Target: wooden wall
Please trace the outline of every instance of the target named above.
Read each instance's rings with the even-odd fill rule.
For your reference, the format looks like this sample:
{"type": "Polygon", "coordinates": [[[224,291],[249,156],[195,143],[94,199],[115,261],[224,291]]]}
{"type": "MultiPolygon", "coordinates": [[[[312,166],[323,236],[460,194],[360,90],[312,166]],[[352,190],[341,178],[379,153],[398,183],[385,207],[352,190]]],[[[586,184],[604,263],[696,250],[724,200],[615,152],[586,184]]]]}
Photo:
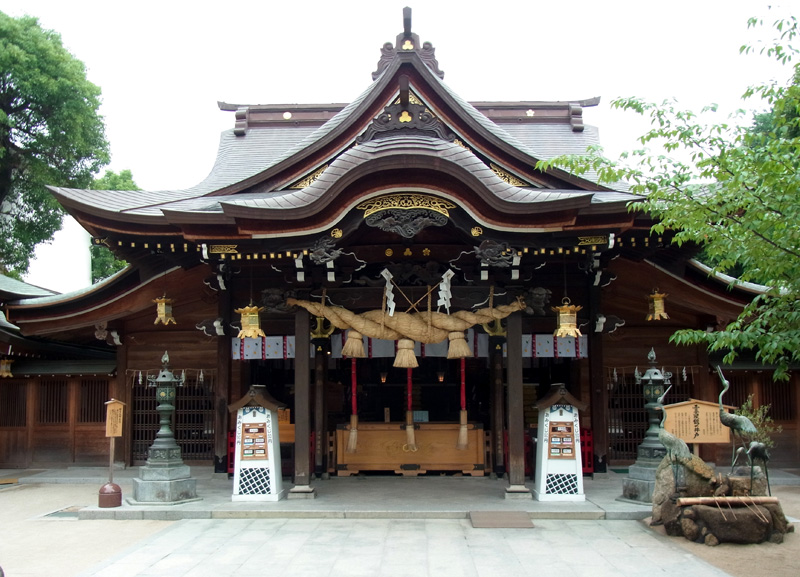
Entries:
{"type": "Polygon", "coordinates": [[[54,376],[4,380],[0,385],[0,467],[6,468],[74,465],[98,465],[108,462],[108,441],[105,436],[105,407],[112,379],[105,375],[84,375],[80,376],[54,376]]]}

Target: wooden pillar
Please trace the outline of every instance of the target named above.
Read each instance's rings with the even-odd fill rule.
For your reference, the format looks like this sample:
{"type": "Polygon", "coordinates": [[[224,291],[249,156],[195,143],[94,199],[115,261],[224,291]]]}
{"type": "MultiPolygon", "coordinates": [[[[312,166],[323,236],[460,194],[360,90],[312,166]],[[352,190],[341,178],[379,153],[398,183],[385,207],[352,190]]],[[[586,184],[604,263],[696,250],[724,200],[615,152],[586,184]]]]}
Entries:
{"type": "Polygon", "coordinates": [[[330,339],[314,339],[315,355],[315,368],[314,373],[315,377],[314,390],[314,454],[315,461],[314,472],[319,479],[326,472],[327,464],[325,459],[327,451],[325,450],[327,443],[325,421],[325,386],[327,371],[328,352],[330,348],[330,339]]]}
{"type": "Polygon", "coordinates": [[[117,375],[112,384],[110,396],[125,403],[125,407],[123,415],[123,436],[120,443],[115,443],[115,451],[114,460],[123,462],[127,466],[133,465],[132,452],[133,418],[133,388],[128,380],[132,378],[127,374],[128,364],[128,344],[123,344],[116,348],[116,365],[117,375]]]}
{"type": "Polygon", "coordinates": [[[310,487],[310,377],[310,328],[309,313],[301,308],[295,315],[295,443],[294,458],[295,465],[294,480],[294,487],[290,490],[288,498],[311,498],[315,497],[314,489],[310,487]]]}
{"type": "MultiPolygon", "coordinates": [[[[232,347],[231,338],[227,336],[217,338],[217,361],[214,394],[214,473],[228,473],[228,442],[229,414],[228,405],[230,401],[230,388],[232,347]]],[[[229,290],[219,291],[218,310],[218,316],[223,319],[223,326],[230,326],[231,314],[231,295],[229,290]]]]}
{"type": "Polygon", "coordinates": [[[504,446],[505,416],[505,393],[503,383],[503,349],[504,337],[489,337],[489,349],[491,388],[490,392],[492,400],[491,411],[491,436],[493,459],[493,472],[500,477],[505,473],[504,446]]]}
{"type": "MultiPolygon", "coordinates": [[[[594,323],[590,322],[589,327],[591,331],[588,338],[589,344],[589,365],[590,409],[594,454],[594,473],[607,473],[607,463],[609,442],[608,433],[608,407],[609,401],[603,366],[604,361],[602,333],[594,331],[594,323]]],[[[593,285],[589,286],[590,298],[590,319],[595,319],[596,315],[601,313],[601,288],[593,285]]]]}
{"type": "Polygon", "coordinates": [[[522,325],[520,313],[513,313],[508,317],[507,326],[507,409],[509,445],[508,465],[509,473],[509,486],[506,490],[506,496],[514,496],[521,495],[530,496],[530,492],[525,486],[525,464],[524,417],[522,375],[522,325]]]}

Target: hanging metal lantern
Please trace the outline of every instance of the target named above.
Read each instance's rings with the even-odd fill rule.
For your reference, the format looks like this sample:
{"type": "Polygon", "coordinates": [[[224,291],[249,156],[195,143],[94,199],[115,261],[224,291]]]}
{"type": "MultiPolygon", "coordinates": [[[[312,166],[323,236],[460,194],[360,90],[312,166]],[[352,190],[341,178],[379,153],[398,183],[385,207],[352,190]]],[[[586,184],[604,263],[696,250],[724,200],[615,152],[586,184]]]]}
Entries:
{"type": "Polygon", "coordinates": [[[577,337],[583,336],[577,326],[577,312],[583,308],[583,306],[571,305],[568,297],[562,298],[562,306],[554,307],[550,308],[558,313],[558,324],[553,336],[557,337],[566,337],[570,336],[577,337]]]}
{"type": "Polygon", "coordinates": [[[669,317],[665,311],[665,305],[664,300],[668,295],[663,293],[659,293],[656,288],[649,296],[649,313],[646,318],[647,321],[669,319],[669,317]]]}
{"type": "Polygon", "coordinates": [[[263,311],[265,307],[259,307],[255,305],[251,301],[250,305],[233,311],[241,314],[241,329],[237,338],[254,338],[266,336],[260,325],[260,320],[259,313],[263,311]]]}
{"type": "Polygon", "coordinates": [[[157,324],[161,323],[165,325],[171,324],[177,324],[177,323],[172,313],[172,307],[174,303],[174,299],[167,298],[165,295],[152,301],[157,304],[157,316],[153,324],[157,324]]]}
{"type": "Polygon", "coordinates": [[[11,363],[13,363],[13,359],[4,358],[0,360],[0,377],[7,378],[12,378],[13,374],[11,372],[11,363]]]}

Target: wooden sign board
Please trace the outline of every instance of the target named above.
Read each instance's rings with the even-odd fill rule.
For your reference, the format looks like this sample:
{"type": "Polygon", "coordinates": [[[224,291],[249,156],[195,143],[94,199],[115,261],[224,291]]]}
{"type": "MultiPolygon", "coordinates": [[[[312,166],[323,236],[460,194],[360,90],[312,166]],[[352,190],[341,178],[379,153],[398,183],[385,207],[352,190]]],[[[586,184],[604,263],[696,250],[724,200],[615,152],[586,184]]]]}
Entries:
{"type": "Polygon", "coordinates": [[[549,436],[549,450],[548,459],[575,459],[575,446],[574,423],[570,421],[550,421],[549,436]]]}
{"type": "Polygon", "coordinates": [[[107,409],[106,418],[106,437],[121,437],[123,434],[123,420],[125,403],[113,398],[105,403],[107,409]]]}
{"type": "MultiPolygon", "coordinates": [[[[667,415],[664,426],[666,430],[687,443],[730,443],[730,429],[722,425],[719,416],[719,404],[711,402],[691,399],[688,401],[665,406],[664,409],[667,415]]],[[[726,410],[734,408],[729,406],[723,406],[726,410]]]]}
{"type": "Polygon", "coordinates": [[[265,460],[269,458],[267,439],[267,422],[251,422],[242,425],[242,433],[241,460],[265,460]]]}

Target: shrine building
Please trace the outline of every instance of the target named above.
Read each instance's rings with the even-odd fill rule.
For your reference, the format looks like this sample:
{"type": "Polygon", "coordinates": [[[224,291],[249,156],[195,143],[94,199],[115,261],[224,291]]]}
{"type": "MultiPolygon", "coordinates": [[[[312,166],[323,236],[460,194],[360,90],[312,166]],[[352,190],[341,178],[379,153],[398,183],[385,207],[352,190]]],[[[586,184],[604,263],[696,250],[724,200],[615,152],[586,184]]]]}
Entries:
{"type": "MultiPolygon", "coordinates": [[[[584,470],[598,472],[632,463],[648,422],[636,373],[645,370],[650,349],[674,384],[666,403],[694,398],[715,401],[721,389],[705,347],[672,345],[668,338],[680,328],[715,330],[734,319],[759,288],[716,275],[692,259],[695,247],[671,245],[671,236],[651,234],[652,218],[629,207],[639,199],[622,186],[597,185],[593,173],[577,176],[560,169],[537,170],[537,161],[563,154],[580,154],[599,142],[597,128],[584,122],[584,111],[598,105],[599,97],[565,101],[471,102],[449,89],[432,45],[412,31],[409,11],[400,35],[376,50],[377,64],[362,93],[350,103],[308,105],[219,103],[231,116],[231,128],[222,133],[216,162],[205,180],[187,190],[109,191],[50,188],[60,204],[100,243],[130,264],[123,272],[84,290],[58,296],[7,282],[0,286],[5,317],[0,324],[0,352],[8,372],[0,381],[0,468],[107,463],[102,406],[110,397],[124,401],[129,410],[115,459],[130,466],[142,464],[159,425],[148,377],[158,372],[164,350],[185,384],[177,390],[175,433],[185,461],[227,471],[232,420],[228,408],[257,383],[282,405],[280,434],[285,475],[302,487],[325,475],[507,474],[509,486],[523,485],[533,462],[537,402],[558,382],[583,403],[584,470]]],[[[725,369],[732,384],[725,403],[740,406],[751,392],[759,403],[770,403],[783,432],[771,466],[799,462],[797,375],[785,384],[772,382],[769,369],[743,363],[725,369]]],[[[703,447],[703,457],[716,460],[715,447],[703,447]]]]}

